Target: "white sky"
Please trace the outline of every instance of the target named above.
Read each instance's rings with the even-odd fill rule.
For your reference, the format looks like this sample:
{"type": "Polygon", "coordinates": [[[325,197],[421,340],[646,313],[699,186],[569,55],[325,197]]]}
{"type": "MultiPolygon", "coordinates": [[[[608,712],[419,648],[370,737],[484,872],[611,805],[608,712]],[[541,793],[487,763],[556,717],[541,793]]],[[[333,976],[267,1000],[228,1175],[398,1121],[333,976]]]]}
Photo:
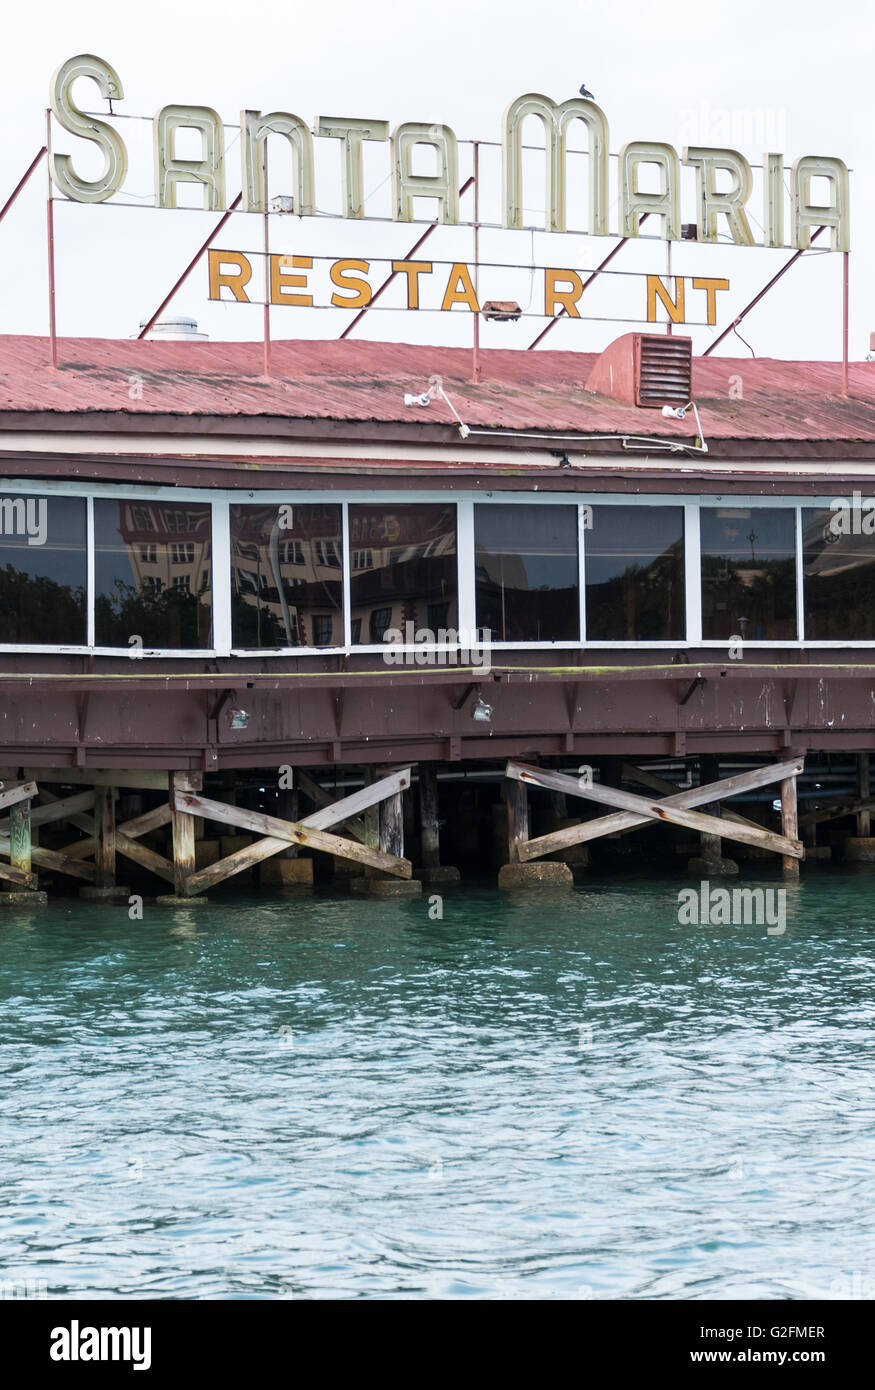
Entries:
{"type": "MultiPolygon", "coordinates": [[[[125,88],[121,112],[151,117],[166,102],[210,105],[233,127],[242,108],[292,111],[312,125],[318,114],[446,123],[463,139],[499,140],[505,104],[528,90],[565,100],[585,81],[609,120],[613,152],[630,139],[737,146],[754,163],[769,149],[783,152],[787,165],[802,154],[840,155],[852,167],[851,358],[864,357],[875,322],[875,264],[868,224],[875,195],[871,77],[875,36],[869,5],[818,0],[650,0],[445,0],[441,3],[335,0],[330,4],[164,0],[142,5],[46,0],[4,11],[3,121],[0,125],[0,204],[42,143],[50,77],[62,60],[92,51],[116,67],[125,88]]],[[[58,326],[61,335],[130,336],[158,304],[216,219],[215,213],[55,204],[58,326]]],[[[841,256],[812,254],[803,258],[740,328],[758,356],[836,358],[841,354],[841,256]]],[[[0,332],[46,332],[45,172],[41,168],[0,226],[6,272],[0,304],[0,332]]],[[[272,248],[312,255],[403,256],[423,230],[422,226],[276,217],[271,220],[272,248]]],[[[692,327],[694,351],[701,351],[790,256],[791,252],[674,244],[673,273],[729,277],[732,289],[719,297],[718,330],[692,327]]],[[[644,280],[627,276],[603,279],[581,302],[583,321],[559,323],[546,342],[557,348],[596,349],[637,325],[603,319],[644,314],[644,280]]],[[[608,239],[499,231],[481,236],[482,260],[591,268],[617,243],[608,239]]],[[[261,308],[209,303],[204,260],[166,312],[192,315],[213,340],[261,336],[261,308]]],[[[467,312],[417,313],[371,313],[357,337],[469,345],[472,320],[467,312]]],[[[343,310],[273,309],[274,337],[335,338],[351,316],[343,310]]],[[[152,194],[150,125],[119,121],[131,158],[124,196],[146,201],[152,194]]],[[[525,270],[482,272],[481,298],[512,298],[538,309],[543,279],[525,270]]],[[[339,207],[338,144],[318,140],[317,201],[320,210],[339,207]]],[[[622,249],[611,269],[665,273],[666,242],[650,240],[622,249]]],[[[529,317],[516,324],[483,324],[483,346],[526,347],[546,321],[529,317]]],[[[422,258],[472,260],[471,230],[446,228],[433,234],[422,258]]],[[[388,208],[389,146],[368,148],[365,191],[375,190],[373,210],[388,208]]],[[[218,244],[254,252],[262,246],[262,218],[236,215],[218,244]]],[[[483,151],[481,217],[499,220],[497,150],[483,151]]],[[[92,176],[91,150],[56,128],[55,150],[71,153],[84,176],[92,176]]],[[[431,283],[423,282],[423,303],[438,306],[447,274],[437,267],[431,283]]],[[[239,189],[239,139],[228,154],[228,199],[239,189]]],[[[544,207],[540,170],[526,185],[526,208],[544,207]]],[[[694,220],[692,171],[684,170],[684,220],[694,220]]],[[[81,83],[76,94],[92,110],[106,110],[91,84],[81,83]]],[[[327,272],[312,274],[317,302],[327,302],[327,272]]],[[[758,185],[750,208],[756,235],[763,217],[758,185]]],[[[703,295],[688,292],[688,313],[702,319],[703,295]]],[[[279,183],[287,165],[272,141],[271,160],[279,183]]],[[[732,336],[718,352],[745,356],[747,348],[732,336]]],[[[616,227],[616,163],[611,164],[612,227],[616,227]]],[[[381,303],[401,304],[401,283],[381,303]]],[[[370,281],[378,285],[386,268],[374,263],[370,281]]],[[[459,158],[464,179],[470,158],[467,145],[459,158]]]]}

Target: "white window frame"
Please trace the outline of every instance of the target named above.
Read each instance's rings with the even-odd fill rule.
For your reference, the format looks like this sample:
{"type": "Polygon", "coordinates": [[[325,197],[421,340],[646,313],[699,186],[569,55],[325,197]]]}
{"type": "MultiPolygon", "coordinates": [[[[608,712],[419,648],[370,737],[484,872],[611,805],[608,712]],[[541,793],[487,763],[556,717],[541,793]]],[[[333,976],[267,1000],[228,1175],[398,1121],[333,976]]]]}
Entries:
{"type": "MultiPolygon", "coordinates": [[[[96,645],[94,606],[95,565],[94,502],[98,498],[165,503],[191,502],[211,505],[212,646],[200,648],[145,648],[142,659],[273,658],[385,654],[385,645],[351,643],[349,506],[354,505],[452,504],[456,505],[458,625],[462,635],[476,631],[474,511],[475,505],[577,506],[580,639],[491,643],[497,650],[685,650],[691,648],[726,651],[727,639],[703,639],[701,621],[700,515],[702,507],[787,508],[795,511],[797,639],[745,640],[745,649],[818,650],[875,649],[875,640],[806,640],[804,636],[804,596],[802,509],[829,509],[832,496],[780,497],[667,493],[651,494],[471,491],[388,488],[362,490],[340,501],[335,492],[289,489],[252,490],[187,488],[0,477],[0,493],[27,496],[72,496],[86,501],[87,572],[86,642],[82,644],[0,644],[0,653],[63,654],[106,656],[132,655],[130,648],[96,645]],[[242,648],[232,646],[230,504],[284,504],[341,505],[342,521],[343,644],[334,647],[242,648]],[[586,536],[582,508],[602,506],[683,506],[687,637],[649,642],[587,640],[585,626],[585,576],[586,536]]],[[[458,644],[393,644],[393,652],[455,652],[458,644]]]]}

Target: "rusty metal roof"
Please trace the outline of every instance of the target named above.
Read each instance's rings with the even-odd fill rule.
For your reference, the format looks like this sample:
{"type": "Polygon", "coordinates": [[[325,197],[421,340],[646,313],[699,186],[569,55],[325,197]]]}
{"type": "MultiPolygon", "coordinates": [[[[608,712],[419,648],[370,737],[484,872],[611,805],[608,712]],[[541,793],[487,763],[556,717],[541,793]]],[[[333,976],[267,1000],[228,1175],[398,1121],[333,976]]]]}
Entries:
{"type": "MultiPolygon", "coordinates": [[[[475,386],[471,379],[472,354],[468,349],[363,341],[279,341],[272,343],[272,379],[262,376],[262,343],[65,339],[59,341],[59,370],[50,369],[48,340],[36,336],[0,336],[0,412],[8,426],[36,413],[63,427],[63,416],[104,413],[138,416],[220,417],[448,425],[455,422],[445,404],[437,399],[428,408],[403,406],[404,392],[425,392],[430,375],[437,374],[469,427],[556,432],[688,436],[690,424],[664,418],[659,410],[624,406],[584,388],[598,354],[554,351],[482,350],[482,380],[475,386]]],[[[851,363],[849,396],[841,395],[841,364],[833,362],[791,362],[768,359],[693,358],[693,391],[707,439],[875,442],[875,363],[851,363]]]]}

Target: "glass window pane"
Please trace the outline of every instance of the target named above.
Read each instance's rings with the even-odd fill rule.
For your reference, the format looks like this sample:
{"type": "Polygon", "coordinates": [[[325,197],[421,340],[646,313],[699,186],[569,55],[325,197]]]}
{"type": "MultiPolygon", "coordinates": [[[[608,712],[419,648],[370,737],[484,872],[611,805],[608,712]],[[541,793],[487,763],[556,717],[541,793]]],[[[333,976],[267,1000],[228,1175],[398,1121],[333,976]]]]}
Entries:
{"type": "MultiPolygon", "coordinates": [[[[830,525],[839,522],[837,514],[829,509],[804,508],[802,512],[803,545],[805,637],[814,640],[875,640],[875,534],[846,534],[830,525]]],[[[866,521],[867,515],[864,510],[860,515],[860,525],[866,521]]]]}
{"type": "Polygon", "coordinates": [[[577,506],[539,506],[503,504],[475,505],[476,607],[478,629],[489,629],[493,641],[554,641],[579,639],[579,607],[577,506]]]}
{"type": "Polygon", "coordinates": [[[232,583],[232,645],[253,648],[330,647],[343,645],[342,507],[338,504],[233,504],[230,508],[232,583]]]}
{"type": "Polygon", "coordinates": [[[94,501],[95,557],[95,629],[97,645],[129,648],[132,636],[139,636],[145,648],[176,649],[210,648],[211,644],[211,510],[208,504],[100,499],[94,501]]]}
{"type": "Polygon", "coordinates": [[[87,642],[86,609],[87,561],[86,554],[86,501],[63,497],[41,497],[0,494],[0,642],[32,645],[47,644],[82,645],[87,642]]]}
{"type": "Polygon", "coordinates": [[[399,630],[404,638],[427,629],[435,640],[454,640],[439,634],[458,630],[457,584],[456,509],[454,504],[353,505],[349,508],[352,640],[363,644],[382,643],[386,630],[399,630]]]}
{"type": "Polygon", "coordinates": [[[587,640],[634,641],[683,640],[686,632],[685,611],[684,519],[683,507],[595,505],[592,509],[592,528],[585,530],[586,620],[587,640]]]}
{"type": "Polygon", "coordinates": [[[701,512],[702,600],[703,637],[723,640],[736,635],[751,640],[795,639],[797,635],[795,553],[795,514],[792,508],[725,508],[703,508],[701,512]]]}

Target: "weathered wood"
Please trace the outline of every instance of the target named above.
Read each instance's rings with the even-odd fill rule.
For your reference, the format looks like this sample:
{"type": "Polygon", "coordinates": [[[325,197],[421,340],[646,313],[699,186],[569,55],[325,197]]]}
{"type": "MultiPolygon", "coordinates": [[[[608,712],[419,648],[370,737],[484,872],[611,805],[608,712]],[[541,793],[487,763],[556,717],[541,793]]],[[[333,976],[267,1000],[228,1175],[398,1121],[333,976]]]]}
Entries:
{"type": "Polygon", "coordinates": [[[800,827],[807,827],[847,817],[863,809],[871,810],[875,809],[875,798],[869,797],[864,799],[856,798],[851,800],[845,799],[835,799],[830,805],[817,810],[806,812],[798,817],[800,827]]]}
{"type": "Polygon", "coordinates": [[[418,771],[421,842],[421,862],[424,868],[438,867],[440,862],[438,784],[435,764],[430,762],[420,763],[418,771]]]}
{"type": "MultiPolygon", "coordinates": [[[[67,785],[112,786],[126,788],[153,790],[168,790],[170,773],[164,770],[99,769],[64,767],[29,767],[22,770],[24,778],[43,783],[67,785]]],[[[186,772],[185,777],[197,779],[197,790],[202,786],[202,773],[186,772]]]]}
{"type": "Polygon", "coordinates": [[[209,888],[231,876],[249,869],[262,860],[280,852],[287,844],[287,840],[274,837],[265,837],[194,873],[186,879],[186,893],[190,896],[209,888]]]}
{"type": "MultiPolygon", "coordinates": [[[[297,769],[295,775],[299,789],[314,803],[318,811],[333,804],[332,797],[302,769],[297,769]]],[[[366,826],[364,817],[358,816],[346,821],[345,828],[346,833],[356,839],[366,843],[366,826]]]]}
{"type": "Polygon", "coordinates": [[[186,774],[171,773],[170,800],[174,873],[174,890],[177,896],[186,896],[186,881],[194,874],[196,866],[195,857],[194,818],[180,802],[179,797],[181,792],[190,790],[190,782],[186,774]]]}
{"type": "MultiPolygon", "coordinates": [[[[703,859],[716,864],[723,858],[722,839],[720,835],[705,832],[700,835],[700,852],[703,859]]],[[[719,760],[715,755],[704,754],[700,762],[700,779],[703,785],[715,785],[719,780],[719,760]]],[[[718,820],[722,819],[720,800],[707,803],[707,809],[711,816],[718,820]]]]}
{"type": "Polygon", "coordinates": [[[125,834],[120,830],[116,830],[116,848],[118,853],[130,859],[171,883],[175,884],[174,866],[171,861],[125,834]]]}
{"type": "Polygon", "coordinates": [[[299,824],[314,829],[327,829],[383,801],[387,798],[409,787],[411,779],[411,769],[407,768],[363,787],[362,789],[343,798],[332,802],[301,820],[299,824]]]}
{"type": "Polygon", "coordinates": [[[36,798],[39,790],[35,782],[30,779],[17,785],[6,787],[0,792],[0,808],[14,805],[24,800],[30,801],[36,798]]]}
{"type": "Polygon", "coordinates": [[[36,889],[38,885],[36,875],[32,872],[26,872],[9,864],[0,862],[0,879],[5,879],[26,889],[36,889]]]}
{"type": "Polygon", "coordinates": [[[32,874],[32,857],[30,801],[25,800],[12,806],[10,821],[10,865],[28,875],[32,874]]]}
{"type": "Polygon", "coordinates": [[[95,787],[94,812],[94,823],[96,886],[100,888],[106,888],[115,886],[116,851],[115,846],[115,832],[114,789],[109,786],[95,787]]]}
{"type": "Polygon", "coordinates": [[[798,774],[804,766],[802,759],[771,765],[721,780],[717,785],[711,784],[677,793],[655,804],[635,795],[604,786],[582,785],[576,778],[523,764],[509,762],[506,771],[507,777],[547,786],[599,803],[623,808],[623,814],[604,816],[519,845],[520,858],[525,861],[635,825],[647,824],[657,820],[671,821],[699,831],[704,829],[744,843],[749,843],[802,858],[804,851],[800,842],[787,840],[766,830],[733,824],[731,829],[722,821],[683,809],[712,802],[715,794],[730,795],[798,774]],[[633,819],[625,812],[634,812],[633,819]]]}
{"type": "Polygon", "coordinates": [[[172,814],[169,804],[164,803],[121,824],[117,828],[117,833],[123,833],[128,839],[136,839],[171,822],[172,814]]]}
{"type": "MultiPolygon", "coordinates": [[[[629,781],[635,781],[653,791],[670,796],[677,794],[678,788],[671,782],[653,773],[649,770],[630,764],[624,763],[621,770],[623,779],[629,781]]],[[[758,829],[762,828],[759,823],[734,811],[722,805],[721,810],[722,818],[758,829]]],[[[725,783],[720,783],[721,789],[725,783]]]]}
{"type": "MultiPolygon", "coordinates": [[[[300,795],[296,787],[279,788],[277,802],[277,807],[279,818],[291,823],[297,823],[300,819],[299,807],[300,795]]],[[[288,844],[285,849],[279,852],[278,857],[292,859],[298,856],[299,850],[297,845],[288,844]]],[[[198,824],[203,825],[203,818],[198,818],[198,824]]]]}
{"type": "Polygon", "coordinates": [[[33,846],[32,851],[32,859],[36,865],[89,882],[94,882],[96,874],[94,865],[86,862],[81,862],[60,852],[33,846]]]}
{"type": "MultiPolygon", "coordinates": [[[[47,799],[50,804],[38,805],[31,809],[31,828],[66,820],[73,815],[83,813],[92,809],[94,804],[94,791],[75,794],[66,798],[56,798],[50,795],[47,799]]],[[[9,816],[0,820],[0,833],[8,833],[10,822],[9,816]]],[[[41,798],[46,797],[46,789],[41,787],[39,793],[41,798]]]]}
{"type": "MultiPolygon", "coordinates": [[[[857,796],[864,800],[869,798],[870,792],[870,756],[868,752],[860,752],[857,759],[857,796]]],[[[871,821],[869,809],[862,809],[857,815],[857,836],[866,838],[870,836],[870,829],[871,821]]]]}
{"type": "Polygon", "coordinates": [[[175,792],[175,800],[182,808],[210,819],[230,824],[286,843],[293,842],[356,861],[404,878],[412,877],[412,866],[408,860],[394,857],[335,835],[303,826],[290,824],[268,815],[237,806],[229,806],[194,794],[175,792]]]}
{"type": "MultiPolygon", "coordinates": [[[[398,859],[404,858],[404,829],[402,793],[398,791],[381,800],[379,804],[380,826],[380,847],[383,852],[398,859]]],[[[375,787],[381,784],[376,782],[375,787]]]]}
{"type": "Polygon", "coordinates": [[[521,862],[521,845],[529,840],[528,796],[525,781],[521,779],[505,782],[504,795],[507,813],[508,851],[508,863],[521,862]]]}
{"type": "MultiPolygon", "coordinates": [[[[798,843],[797,804],[797,783],[795,776],[787,778],[781,782],[781,813],[782,833],[789,841],[798,843]]],[[[782,868],[785,876],[795,877],[799,875],[798,859],[802,857],[785,852],[782,858],[782,868]]]]}

